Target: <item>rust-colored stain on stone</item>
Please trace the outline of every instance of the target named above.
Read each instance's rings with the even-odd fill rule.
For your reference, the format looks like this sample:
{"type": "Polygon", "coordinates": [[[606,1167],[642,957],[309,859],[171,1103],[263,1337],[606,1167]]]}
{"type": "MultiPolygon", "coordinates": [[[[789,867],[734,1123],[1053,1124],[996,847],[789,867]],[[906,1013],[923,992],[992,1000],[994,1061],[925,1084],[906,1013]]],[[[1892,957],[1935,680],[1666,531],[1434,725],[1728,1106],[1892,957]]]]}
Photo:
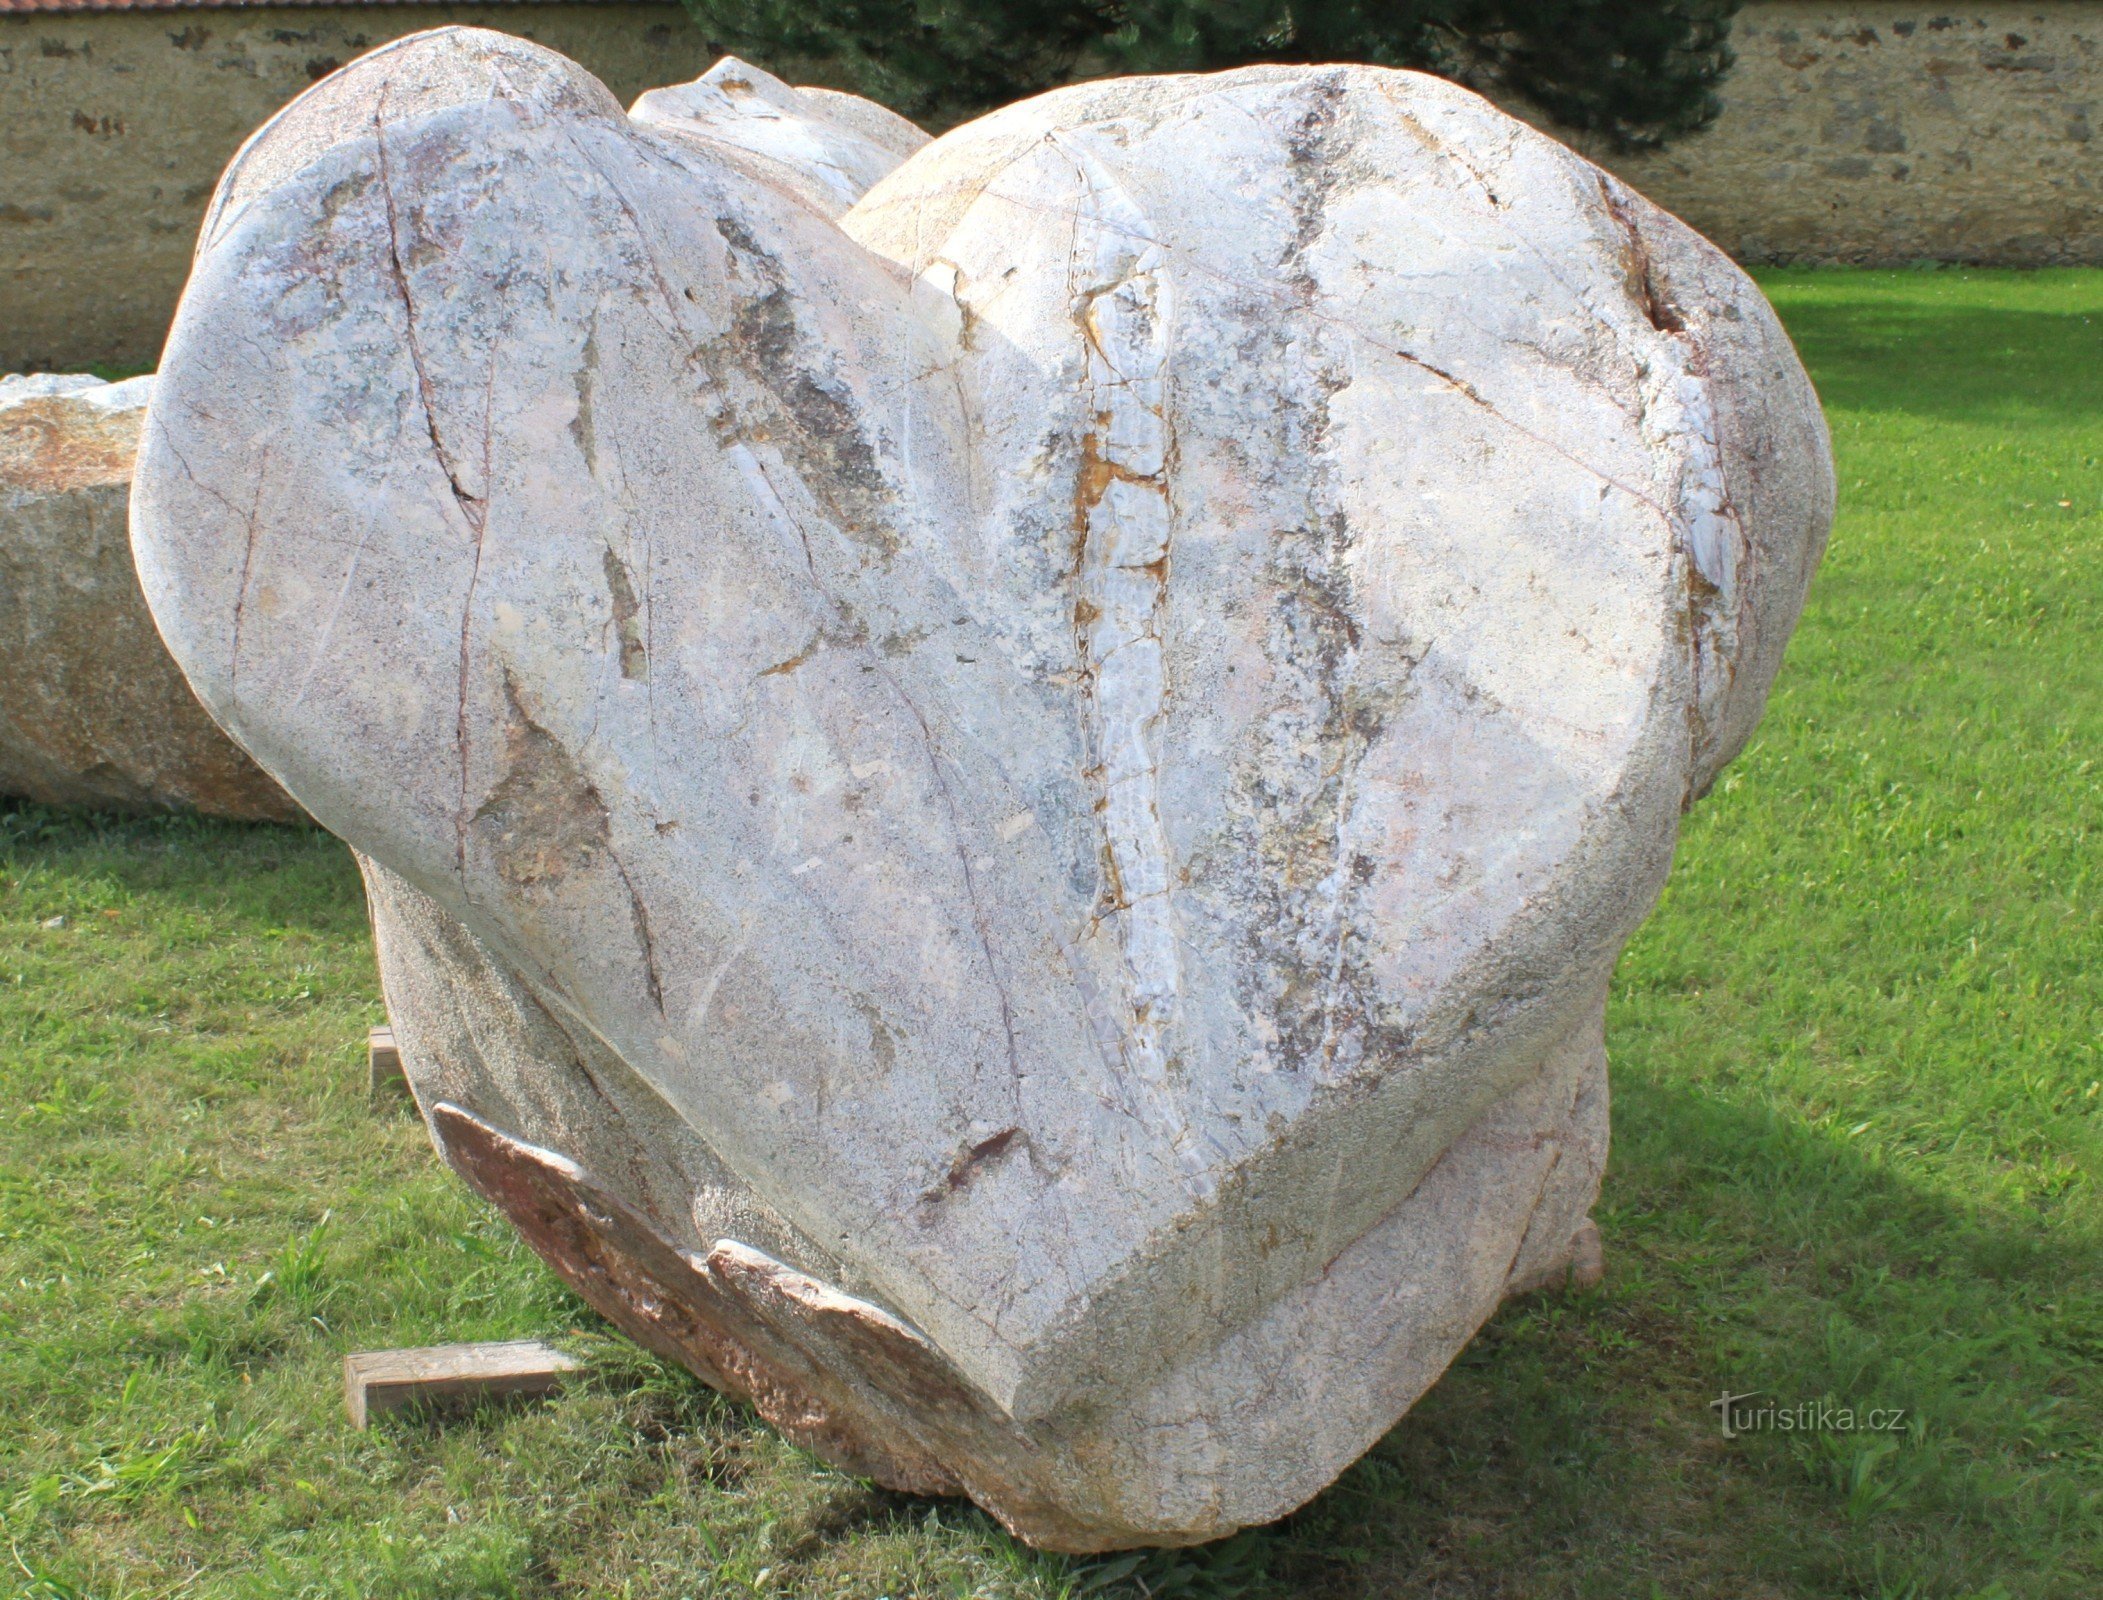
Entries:
{"type": "Polygon", "coordinates": [[[445,1158],[478,1193],[504,1213],[538,1254],[594,1309],[647,1349],[682,1365],[724,1393],[747,1402],[781,1432],[845,1470],[909,1494],[970,1495],[1021,1537],[1049,1548],[1085,1551],[1104,1547],[1103,1530],[1056,1502],[1029,1469],[1024,1431],[970,1385],[926,1338],[879,1306],[849,1295],[736,1240],[716,1240],[705,1257],[680,1249],[598,1178],[560,1153],[528,1143],[455,1104],[438,1102],[428,1116],[445,1158]]]}
{"type": "Polygon", "coordinates": [[[58,494],[105,484],[129,484],[138,430],[137,416],[118,412],[86,419],[79,406],[62,397],[25,401],[0,413],[0,480],[19,490],[40,494],[58,494]]]}
{"type": "Polygon", "coordinates": [[[133,564],[128,529],[129,490],[143,413],[138,395],[119,405],[101,402],[120,391],[99,385],[52,394],[10,394],[0,385],[0,792],[50,804],[136,811],[187,809],[246,820],[294,821],[304,813],[213,723],[168,654],[149,615],[133,564]]]}
{"type": "Polygon", "coordinates": [[[959,1384],[925,1342],[877,1309],[835,1294],[765,1256],[725,1240],[705,1260],[681,1251],[576,1163],[511,1136],[454,1105],[440,1103],[431,1118],[448,1159],[476,1191],[506,1214],[526,1240],[587,1303],[643,1346],[686,1367],[719,1390],[751,1402],[775,1427],[849,1470],[908,1493],[960,1493],[956,1478],[884,1416],[882,1402],[811,1361],[778,1326],[832,1316],[851,1325],[855,1343],[881,1352],[917,1401],[934,1388],[953,1404],[961,1397],[959,1384]]]}

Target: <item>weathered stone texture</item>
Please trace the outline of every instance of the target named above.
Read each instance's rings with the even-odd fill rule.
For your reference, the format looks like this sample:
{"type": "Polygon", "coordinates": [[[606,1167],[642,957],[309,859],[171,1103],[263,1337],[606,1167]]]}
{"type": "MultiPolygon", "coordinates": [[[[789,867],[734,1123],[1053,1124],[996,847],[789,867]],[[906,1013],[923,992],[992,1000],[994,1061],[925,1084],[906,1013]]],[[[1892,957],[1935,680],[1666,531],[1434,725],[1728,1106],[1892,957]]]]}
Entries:
{"type": "Polygon", "coordinates": [[[0,792],[56,804],[134,810],[191,809],[236,819],[293,820],[298,807],[213,724],[169,658],[140,592],[128,537],[127,506],[132,470],[150,377],[112,385],[88,376],[0,377],[0,792]]]}
{"type": "Polygon", "coordinates": [[[1202,1539],[1278,1515],[1322,1488],[1430,1384],[1505,1294],[1591,1271],[1586,1221],[1606,1155],[1603,1001],[1611,962],[1663,883],[1680,815],[1750,735],[1824,540],[1833,481],[1818,403],[1769,307],[1721,254],[1598,169],[1449,83],[1370,68],[1283,69],[1085,84],[1007,108],[924,146],[876,112],[729,64],[629,115],[573,63],[502,36],[456,29],[400,42],[316,87],[243,151],[218,190],[170,344],[135,494],[140,571],[156,615],[205,703],[364,861],[398,1044],[441,1149],[602,1312],[835,1459],[904,1488],[966,1491],[1031,1540],[1071,1550],[1202,1539]]]}
{"type": "Polygon", "coordinates": [[[1723,87],[1724,112],[1712,129],[1653,155],[1625,158],[1590,150],[1645,195],[1678,214],[1741,261],[1899,264],[1927,260],[2007,265],[2103,264],[2103,150],[2092,141],[2103,128],[2103,8],[2089,0],[2008,0],[1960,5],[1835,4],[1830,0],[1756,0],[1739,14],[1731,36],[1738,62],[1723,87]]]}

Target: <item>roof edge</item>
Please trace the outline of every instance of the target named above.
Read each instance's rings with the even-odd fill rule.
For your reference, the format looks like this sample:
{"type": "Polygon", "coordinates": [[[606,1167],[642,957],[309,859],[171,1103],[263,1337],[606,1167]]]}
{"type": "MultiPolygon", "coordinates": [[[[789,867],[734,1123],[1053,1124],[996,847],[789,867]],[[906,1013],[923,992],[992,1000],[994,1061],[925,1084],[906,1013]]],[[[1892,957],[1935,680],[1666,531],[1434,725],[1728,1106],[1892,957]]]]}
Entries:
{"type": "Polygon", "coordinates": [[[574,5],[640,5],[677,7],[680,0],[0,0],[0,18],[15,16],[61,16],[111,12],[167,12],[223,10],[340,9],[365,10],[386,7],[425,7],[449,6],[468,9],[574,5]]]}

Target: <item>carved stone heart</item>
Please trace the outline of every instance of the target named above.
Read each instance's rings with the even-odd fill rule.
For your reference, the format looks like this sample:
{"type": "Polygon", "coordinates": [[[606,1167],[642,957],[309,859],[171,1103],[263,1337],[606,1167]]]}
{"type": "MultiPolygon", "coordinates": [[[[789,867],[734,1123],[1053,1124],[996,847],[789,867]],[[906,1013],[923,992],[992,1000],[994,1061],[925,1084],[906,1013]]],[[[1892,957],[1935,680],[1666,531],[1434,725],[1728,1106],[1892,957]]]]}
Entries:
{"type": "Polygon", "coordinates": [[[597,1307],[837,1459],[903,1488],[968,1491],[1028,1539],[1071,1550],[1209,1538],[1303,1502],[1394,1423],[1508,1292],[1555,1275],[1596,1193],[1606,1143],[1602,1003],[1610,965],[1663,882],[1681,813],[1753,727],[1831,517],[1831,464],[1816,398],[1762,297],[1715,249],[1584,161],[1449,83],[1370,67],[1284,68],[1080,85],[1011,107],[933,141],[864,101],[786,87],[734,61],[625,115],[581,68],[514,38],[451,28],[389,45],[312,89],[251,141],[222,180],[156,390],[133,506],[142,579],[169,643],[209,708],[292,794],[365,857],[389,1005],[440,1148],[597,1307]]]}

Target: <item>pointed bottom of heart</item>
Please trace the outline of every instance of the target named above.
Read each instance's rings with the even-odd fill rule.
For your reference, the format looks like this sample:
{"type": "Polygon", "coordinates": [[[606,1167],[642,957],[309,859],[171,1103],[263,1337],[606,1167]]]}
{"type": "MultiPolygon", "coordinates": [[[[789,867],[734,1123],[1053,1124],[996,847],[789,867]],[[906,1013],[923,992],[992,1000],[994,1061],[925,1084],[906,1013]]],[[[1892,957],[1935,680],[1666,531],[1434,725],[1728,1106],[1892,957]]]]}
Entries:
{"type": "MultiPolygon", "coordinates": [[[[1031,1545],[1070,1551],[1200,1542],[1229,1530],[1106,1527],[1098,1514],[1079,1521],[1055,1495],[1032,1485],[1044,1476],[1044,1447],[966,1384],[922,1335],[880,1307],[842,1292],[736,1240],[718,1240],[704,1257],[680,1248],[576,1162],[503,1131],[455,1104],[433,1105],[430,1122],[448,1161],[480,1195],[502,1211],[528,1242],[591,1307],[648,1350],[684,1366],[721,1392],[749,1402],[770,1424],[837,1467],[891,1489],[922,1495],[970,1495],[1031,1545]]],[[[1599,1282],[1599,1232],[1587,1217],[1566,1247],[1507,1280],[1510,1293],[1599,1282]]]]}

